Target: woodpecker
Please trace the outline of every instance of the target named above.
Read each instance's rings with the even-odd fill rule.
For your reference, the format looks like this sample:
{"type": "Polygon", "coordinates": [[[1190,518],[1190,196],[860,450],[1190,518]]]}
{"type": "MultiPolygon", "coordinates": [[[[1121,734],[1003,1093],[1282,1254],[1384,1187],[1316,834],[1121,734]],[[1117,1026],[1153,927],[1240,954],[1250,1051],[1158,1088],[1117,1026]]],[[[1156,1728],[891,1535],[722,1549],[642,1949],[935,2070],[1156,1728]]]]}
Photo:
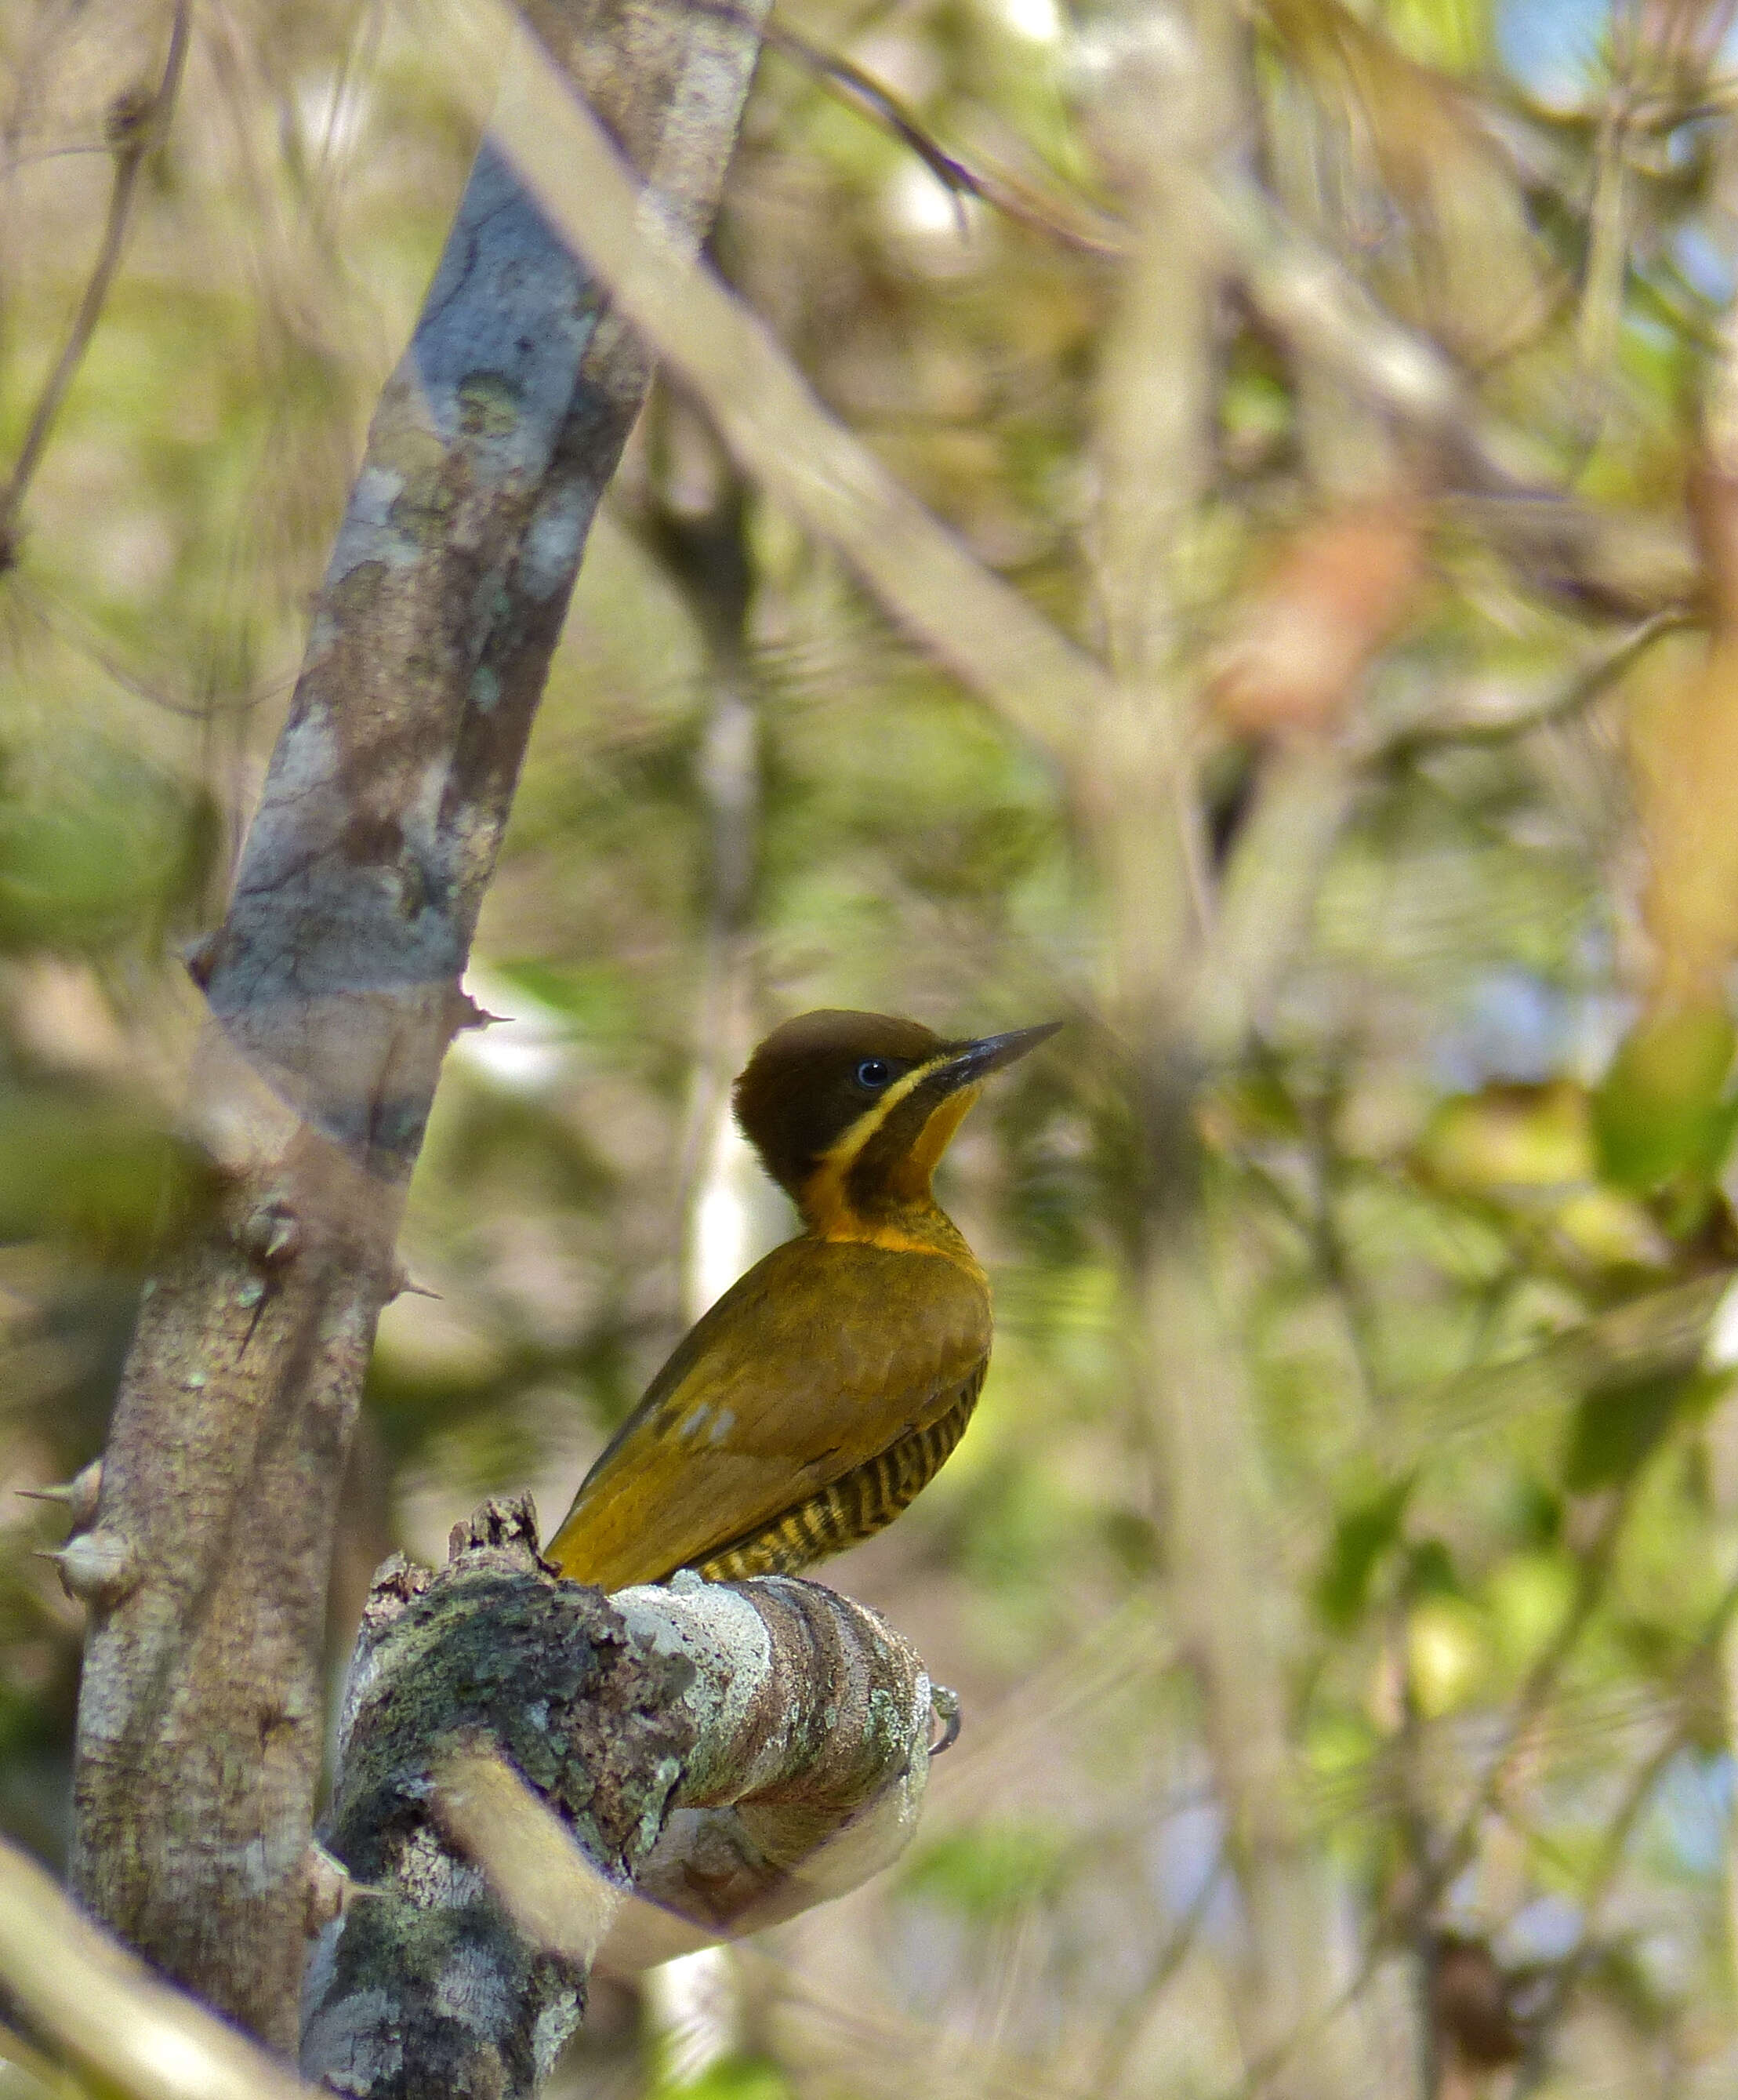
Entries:
{"type": "Polygon", "coordinates": [[[737,1119],[772,1177],[795,1201],[803,1229],[744,1275],[690,1330],[587,1475],[546,1554],[565,1576],[611,1590],[691,1570],[715,1581],[799,1570],[869,1537],[892,1521],[934,1476],[961,1440],[982,1388],[992,1343],[991,1296],[985,1273],[931,1190],[934,1170],[987,1079],[1055,1033],[1056,1023],[972,1040],[946,1040],[914,1021],[865,1012],[824,1009],[786,1021],[757,1048],[733,1090],[737,1119]]]}

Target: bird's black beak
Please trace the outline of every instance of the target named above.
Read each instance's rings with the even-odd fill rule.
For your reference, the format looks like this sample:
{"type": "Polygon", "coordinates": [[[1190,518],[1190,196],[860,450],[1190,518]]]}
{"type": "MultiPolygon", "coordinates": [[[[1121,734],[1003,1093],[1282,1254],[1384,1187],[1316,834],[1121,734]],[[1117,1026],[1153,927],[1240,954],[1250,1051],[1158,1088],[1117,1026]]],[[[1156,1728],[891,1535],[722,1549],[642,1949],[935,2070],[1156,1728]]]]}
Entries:
{"type": "Polygon", "coordinates": [[[948,1092],[982,1080],[990,1074],[1014,1062],[1058,1032],[1063,1024],[1057,1021],[971,1041],[935,1069],[931,1078],[943,1081],[948,1092]]]}

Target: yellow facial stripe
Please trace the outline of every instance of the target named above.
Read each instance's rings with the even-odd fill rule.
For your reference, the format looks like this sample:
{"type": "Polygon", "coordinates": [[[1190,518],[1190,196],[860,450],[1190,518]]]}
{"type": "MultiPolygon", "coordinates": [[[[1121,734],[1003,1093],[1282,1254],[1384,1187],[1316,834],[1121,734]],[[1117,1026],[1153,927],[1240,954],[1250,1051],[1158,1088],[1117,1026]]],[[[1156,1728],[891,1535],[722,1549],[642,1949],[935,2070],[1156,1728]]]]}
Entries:
{"type": "MultiPolygon", "coordinates": [[[[825,1238],[863,1240],[902,1251],[935,1251],[926,1243],[915,1241],[891,1225],[878,1225],[858,1218],[850,1205],[845,1182],[862,1150],[895,1109],[912,1094],[930,1074],[957,1054],[950,1051],[918,1066],[891,1085],[885,1094],[855,1120],[825,1153],[802,1188],[802,1207],[812,1229],[825,1238]]],[[[908,1175],[900,1176],[901,1191],[917,1197],[926,1192],[930,1176],[980,1088],[971,1085],[944,1098],[928,1118],[909,1155],[908,1175]]]]}
{"type": "Polygon", "coordinates": [[[970,1084],[944,1097],[929,1118],[909,1157],[913,1177],[920,1178],[920,1186],[925,1187],[959,1127],[982,1091],[980,1084],[970,1084]]]}

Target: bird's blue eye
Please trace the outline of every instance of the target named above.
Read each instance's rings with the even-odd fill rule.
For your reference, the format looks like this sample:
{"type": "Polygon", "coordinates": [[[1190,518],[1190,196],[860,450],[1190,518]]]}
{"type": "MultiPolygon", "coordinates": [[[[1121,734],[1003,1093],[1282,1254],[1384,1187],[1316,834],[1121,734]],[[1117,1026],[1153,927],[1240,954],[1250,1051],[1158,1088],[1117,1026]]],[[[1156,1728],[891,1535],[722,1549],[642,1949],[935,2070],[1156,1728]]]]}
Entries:
{"type": "Polygon", "coordinates": [[[868,1058],[859,1062],[854,1074],[856,1083],[867,1090],[878,1091],[886,1087],[893,1077],[892,1067],[887,1061],[878,1058],[868,1058]]]}

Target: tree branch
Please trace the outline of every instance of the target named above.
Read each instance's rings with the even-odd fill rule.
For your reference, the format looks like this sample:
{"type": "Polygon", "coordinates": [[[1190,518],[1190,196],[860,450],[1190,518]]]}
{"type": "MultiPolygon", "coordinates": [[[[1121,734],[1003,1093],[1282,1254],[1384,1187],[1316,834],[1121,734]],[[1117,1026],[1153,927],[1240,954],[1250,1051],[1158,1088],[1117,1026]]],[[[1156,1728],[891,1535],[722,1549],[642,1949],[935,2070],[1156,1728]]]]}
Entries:
{"type": "MultiPolygon", "coordinates": [[[[648,356],[555,232],[495,138],[486,138],[407,354],[385,390],[314,615],[307,655],[222,925],[194,960],[221,1028],[208,1031],[196,1090],[209,1140],[230,1176],[215,1212],[169,1255],[145,1301],[117,1402],[95,1527],[71,1542],[62,1573],[91,1610],[76,1764],[75,1886],[90,1907],[169,1973],[286,2048],[293,2038],[312,1793],[322,1746],[321,1643],[331,1538],[345,1455],[378,1311],[394,1288],[392,1243],[442,1056],[455,1028],[477,1020],[457,986],[591,518],[645,392],[648,356]]],[[[663,245],[692,252],[711,221],[755,52],[753,29],[664,0],[547,0],[538,29],[648,181],[663,245]]]]}
{"type": "MultiPolygon", "coordinates": [[[[1127,201],[1132,249],[1101,377],[1099,585],[1116,691],[1095,725],[1081,794],[1106,897],[1107,976],[1124,1059],[1131,1138],[1118,1162],[1137,1384],[1159,1461],[1170,1599],[1198,1683],[1216,1792],[1225,1819],[1225,1859],[1244,1906],[1246,1941],[1234,2014],[1251,2061],[1327,2001],[1331,1983],[1319,1879],[1305,1846],[1287,1726],[1287,1688],[1269,1601],[1274,1587],[1261,1527],[1263,1471],[1247,1374],[1228,1338],[1232,1320],[1206,1218],[1194,1096],[1208,1059],[1234,1049],[1285,954],[1266,940],[1259,907],[1241,911],[1240,945],[1215,996],[1193,989],[1217,947],[1203,909],[1196,760],[1203,505],[1213,480],[1217,315],[1230,259],[1181,172],[1229,157],[1245,129],[1247,55],[1236,18],[1210,5],[1181,5],[1128,27],[1098,112],[1102,147],[1127,201]]],[[[1318,862],[1336,827],[1344,790],[1303,780],[1280,828],[1308,835],[1318,862]]],[[[1296,2093],[1311,2097],[1344,2088],[1325,2048],[1298,2069],[1296,2093]]],[[[1291,869],[1300,891],[1313,881],[1313,866],[1291,869]]]]}
{"type": "Polygon", "coordinates": [[[449,1565],[434,1576],[394,1560],[377,1577],[351,1669],[328,1844],[367,1890],[323,1930],[307,1983],[302,2062],[306,2074],[366,2100],[418,2093],[529,2093],[580,2019],[591,1957],[612,1925],[618,1966],[761,1926],[855,1886],[897,1854],[914,1829],[926,1781],[932,1689],[916,1654],[870,1612],[817,1586],[788,1578],[630,1590],[614,1597],[557,1578],[537,1557],[535,1517],[523,1500],[487,1506],[455,1531],[449,1565]]]}

